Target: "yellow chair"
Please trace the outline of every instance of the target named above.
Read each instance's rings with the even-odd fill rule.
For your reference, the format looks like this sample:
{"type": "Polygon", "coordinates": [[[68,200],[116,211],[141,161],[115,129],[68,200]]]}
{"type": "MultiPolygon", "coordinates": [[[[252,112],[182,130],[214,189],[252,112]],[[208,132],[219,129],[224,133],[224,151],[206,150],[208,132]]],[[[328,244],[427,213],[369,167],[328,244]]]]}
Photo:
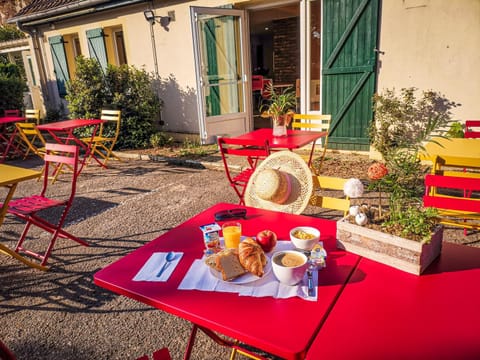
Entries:
{"type": "Polygon", "coordinates": [[[24,157],[24,160],[28,155],[31,152],[43,159],[45,154],[45,145],[46,141],[34,123],[26,122],[18,122],[14,124],[17,128],[18,134],[27,148],[24,157]]]}
{"type": "Polygon", "coordinates": [[[313,156],[316,144],[315,141],[312,145],[311,151],[307,162],[309,167],[312,168],[313,172],[317,175],[319,174],[325,157],[326,151],[328,144],[328,133],[330,127],[331,119],[331,115],[313,114],[294,114],[292,124],[292,130],[307,130],[323,132],[322,131],[328,132],[324,138],[319,164],[318,165],[316,161],[313,165],[313,156]]]}
{"type": "Polygon", "coordinates": [[[34,120],[37,126],[38,125],[40,124],[40,110],[38,109],[26,109],[25,112],[25,116],[27,119],[27,121],[31,121],[34,120]]]}
{"type": "Polygon", "coordinates": [[[113,149],[118,138],[120,130],[121,120],[121,110],[107,110],[103,109],[101,113],[101,119],[107,121],[101,124],[97,134],[93,138],[89,137],[80,139],[87,145],[91,143],[91,152],[88,163],[90,161],[92,156],[97,156],[103,159],[102,163],[106,166],[107,161],[112,158],[121,161],[120,158],[113,154],[113,149]]]}
{"type": "Polygon", "coordinates": [[[313,176],[313,188],[314,190],[310,199],[310,205],[341,211],[343,212],[343,216],[347,216],[350,206],[350,200],[343,192],[345,183],[349,180],[343,178],[323,176],[313,176]],[[323,190],[333,190],[342,191],[342,196],[338,197],[327,196],[319,195],[318,192],[323,190]]]}

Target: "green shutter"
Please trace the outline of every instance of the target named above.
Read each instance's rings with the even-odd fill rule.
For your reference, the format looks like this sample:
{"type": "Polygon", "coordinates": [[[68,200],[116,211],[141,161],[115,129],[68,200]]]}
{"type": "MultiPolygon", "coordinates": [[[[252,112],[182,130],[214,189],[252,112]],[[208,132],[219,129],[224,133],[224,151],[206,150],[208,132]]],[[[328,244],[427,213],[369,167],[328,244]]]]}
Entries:
{"type": "Polygon", "coordinates": [[[210,19],[205,24],[204,31],[208,66],[207,73],[209,82],[210,88],[209,96],[206,96],[206,107],[208,116],[220,115],[220,98],[219,89],[217,85],[219,81],[217,59],[217,50],[215,28],[216,28],[215,19],[210,19]]]}
{"type": "Polygon", "coordinates": [[[87,30],[86,34],[88,42],[88,46],[90,57],[97,59],[102,69],[106,69],[108,62],[107,54],[105,45],[103,29],[98,28],[96,29],[87,30]]]}
{"type": "Polygon", "coordinates": [[[65,96],[67,92],[66,91],[66,83],[69,79],[68,65],[65,52],[64,45],[63,36],[54,36],[47,39],[50,45],[52,56],[58,91],[60,96],[65,96]]]}
{"type": "Polygon", "coordinates": [[[332,115],[331,134],[329,141],[329,148],[353,150],[369,150],[368,128],[373,118],[372,107],[372,97],[375,91],[376,77],[376,55],[379,0],[323,0],[323,29],[322,112],[332,115]]]}

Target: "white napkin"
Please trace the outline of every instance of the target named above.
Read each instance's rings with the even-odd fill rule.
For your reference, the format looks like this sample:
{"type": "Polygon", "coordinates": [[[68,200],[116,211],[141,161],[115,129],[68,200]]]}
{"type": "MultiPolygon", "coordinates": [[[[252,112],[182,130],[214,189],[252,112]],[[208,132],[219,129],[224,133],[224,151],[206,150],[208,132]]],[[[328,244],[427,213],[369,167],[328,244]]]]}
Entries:
{"type": "MultiPolygon", "coordinates": [[[[306,273],[303,282],[294,286],[290,286],[279,283],[272,270],[262,278],[253,282],[244,284],[236,284],[223,281],[214,276],[209,267],[205,264],[203,259],[198,259],[193,262],[189,270],[177,289],[184,290],[193,290],[212,291],[237,293],[241,296],[247,296],[260,297],[271,296],[275,298],[287,298],[296,296],[308,300],[313,301],[317,301],[317,286],[315,286],[315,296],[309,297],[307,287],[307,278],[306,273]]],[[[274,251],[284,250],[293,248],[292,244],[287,241],[279,241],[274,251]]],[[[318,275],[316,270],[313,274],[314,284],[318,284],[318,275]]]]}
{"type": "Polygon", "coordinates": [[[164,265],[166,261],[167,252],[156,252],[158,253],[153,253],[146,263],[143,266],[133,279],[133,281],[167,281],[170,276],[173,272],[180,260],[183,255],[183,252],[175,252],[175,257],[165,268],[162,274],[158,277],[157,275],[164,265]]]}

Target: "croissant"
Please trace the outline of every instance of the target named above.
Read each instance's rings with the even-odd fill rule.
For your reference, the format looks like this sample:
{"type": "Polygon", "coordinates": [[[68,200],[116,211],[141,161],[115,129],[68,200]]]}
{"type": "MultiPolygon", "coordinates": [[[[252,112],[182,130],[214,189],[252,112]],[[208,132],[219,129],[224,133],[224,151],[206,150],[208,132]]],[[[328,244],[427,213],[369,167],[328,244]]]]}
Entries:
{"type": "Polygon", "coordinates": [[[264,274],[264,267],[267,261],[264,252],[258,243],[254,239],[250,238],[247,238],[239,244],[239,259],[241,264],[246,270],[259,277],[262,277],[264,274]]]}

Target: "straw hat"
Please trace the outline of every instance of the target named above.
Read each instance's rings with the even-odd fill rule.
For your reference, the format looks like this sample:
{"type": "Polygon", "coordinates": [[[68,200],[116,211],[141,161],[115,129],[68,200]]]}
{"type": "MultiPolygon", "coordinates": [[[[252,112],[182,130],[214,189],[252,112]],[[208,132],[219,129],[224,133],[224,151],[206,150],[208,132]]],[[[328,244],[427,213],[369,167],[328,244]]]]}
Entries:
{"type": "Polygon", "coordinates": [[[245,204],[249,206],[266,209],[296,214],[300,214],[307,206],[312,193],[313,185],[312,175],[310,170],[304,160],[298,155],[289,151],[280,151],[268,156],[256,169],[249,180],[246,188],[245,197],[245,204]]]}

